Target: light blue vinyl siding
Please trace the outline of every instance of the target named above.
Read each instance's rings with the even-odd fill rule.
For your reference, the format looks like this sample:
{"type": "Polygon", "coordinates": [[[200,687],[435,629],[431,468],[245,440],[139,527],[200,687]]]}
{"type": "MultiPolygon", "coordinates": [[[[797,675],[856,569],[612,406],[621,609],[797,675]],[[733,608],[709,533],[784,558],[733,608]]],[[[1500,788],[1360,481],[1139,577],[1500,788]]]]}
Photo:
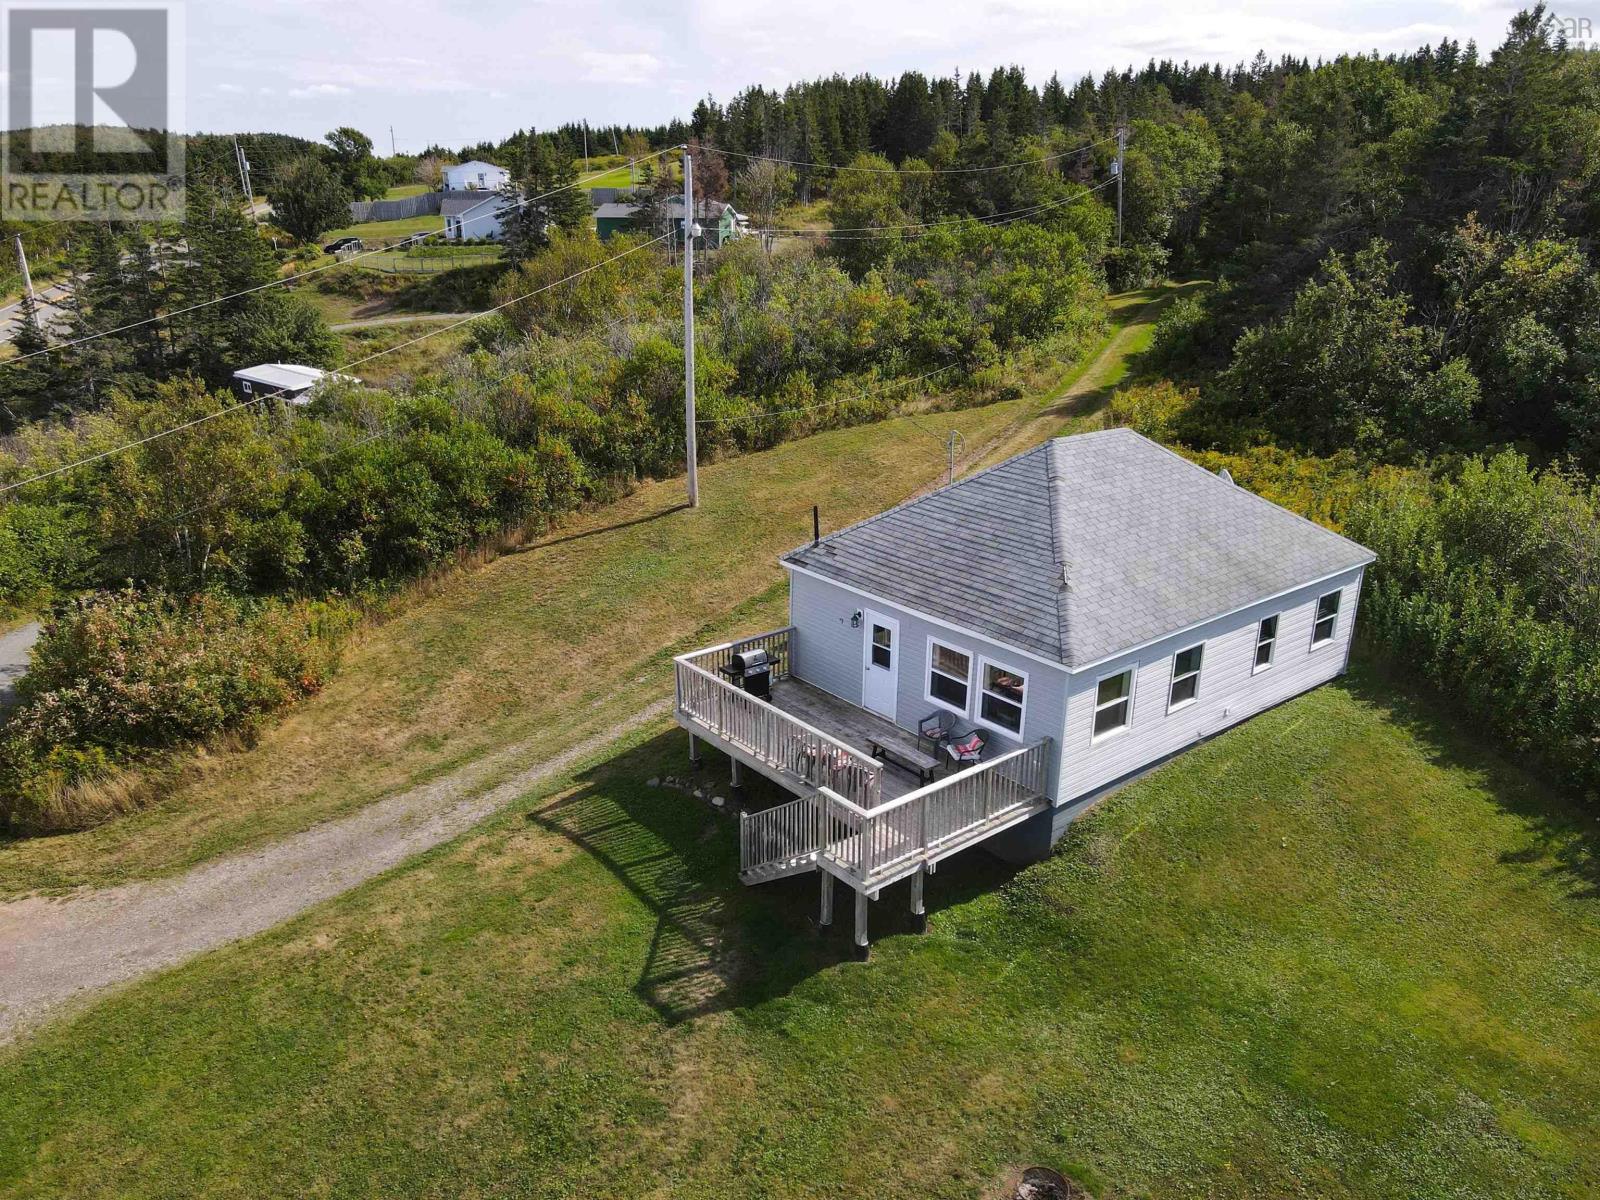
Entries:
{"type": "Polygon", "coordinates": [[[1000,750],[1048,737],[1059,747],[1064,722],[1068,672],[984,639],[953,631],[894,605],[795,570],[791,570],[790,619],[795,631],[791,645],[793,669],[798,677],[855,704],[861,704],[865,629],[850,626],[853,613],[870,609],[900,622],[900,643],[897,664],[896,724],[914,732],[919,721],[939,708],[926,697],[929,638],[973,655],[966,715],[953,717],[963,729],[977,723],[980,659],[986,658],[1027,675],[1023,730],[1020,739],[986,727],[993,748],[1000,750]]]}
{"type": "Polygon", "coordinates": [[[1261,603],[1075,674],[1071,682],[1063,749],[1062,796],[1069,801],[1084,797],[1261,711],[1330,680],[1345,670],[1363,572],[1359,567],[1319,584],[1309,585],[1276,600],[1261,603]],[[1095,740],[1092,733],[1096,691],[1100,678],[1131,667],[1135,673],[1131,724],[1123,731],[1095,740]],[[1205,647],[1196,701],[1169,712],[1168,703],[1174,655],[1202,642],[1205,647]],[[1311,647],[1312,627],[1318,598],[1335,590],[1343,592],[1332,641],[1311,647]],[[1253,672],[1258,622],[1276,613],[1279,617],[1275,655],[1271,668],[1253,672]]]}

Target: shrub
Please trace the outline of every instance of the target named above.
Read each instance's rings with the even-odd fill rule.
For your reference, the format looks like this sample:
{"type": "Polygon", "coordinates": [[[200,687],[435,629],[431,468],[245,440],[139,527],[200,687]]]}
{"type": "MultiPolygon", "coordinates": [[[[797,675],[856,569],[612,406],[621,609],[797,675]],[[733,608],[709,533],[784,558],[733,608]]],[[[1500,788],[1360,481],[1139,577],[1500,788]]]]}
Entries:
{"type": "Polygon", "coordinates": [[[1455,477],[1428,482],[1411,475],[1376,479],[1350,513],[1347,531],[1379,553],[1362,606],[1367,634],[1401,662],[1450,695],[1472,719],[1594,801],[1600,794],[1600,577],[1600,493],[1560,472],[1535,473],[1522,456],[1508,450],[1489,460],[1469,459],[1455,477]]]}
{"type": "Polygon", "coordinates": [[[93,595],[67,604],[46,627],[33,652],[31,669],[18,686],[19,702],[0,732],[0,817],[16,832],[49,832],[93,822],[101,816],[75,803],[74,791],[103,778],[115,766],[194,740],[253,730],[268,715],[321,688],[332,669],[338,643],[353,621],[353,609],[329,603],[246,603],[214,594],[181,600],[165,592],[126,591],[93,595]]]}

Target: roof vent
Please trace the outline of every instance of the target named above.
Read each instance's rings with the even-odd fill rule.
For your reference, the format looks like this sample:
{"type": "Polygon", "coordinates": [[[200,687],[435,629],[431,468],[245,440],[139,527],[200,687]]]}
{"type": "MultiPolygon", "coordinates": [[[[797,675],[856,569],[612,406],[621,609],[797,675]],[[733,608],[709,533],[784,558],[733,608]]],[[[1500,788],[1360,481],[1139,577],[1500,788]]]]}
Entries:
{"type": "Polygon", "coordinates": [[[1059,573],[1058,587],[1063,591],[1071,591],[1071,586],[1069,572],[1071,563],[1065,562],[1058,563],[1059,573]]]}
{"type": "Polygon", "coordinates": [[[1220,479],[1227,483],[1232,484],[1234,481],[1230,471],[1225,467],[1221,467],[1217,473],[1220,479]]]}

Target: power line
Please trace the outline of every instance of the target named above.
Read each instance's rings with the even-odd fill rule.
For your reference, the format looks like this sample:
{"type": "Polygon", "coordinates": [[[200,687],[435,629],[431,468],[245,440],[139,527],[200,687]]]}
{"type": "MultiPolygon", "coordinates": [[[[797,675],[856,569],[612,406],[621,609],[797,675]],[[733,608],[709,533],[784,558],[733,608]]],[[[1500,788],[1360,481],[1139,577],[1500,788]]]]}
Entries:
{"type": "MultiPolygon", "coordinates": [[[[40,355],[57,352],[101,338],[125,332],[279,286],[297,283],[313,275],[338,268],[372,255],[393,252],[412,242],[436,236],[443,231],[422,231],[392,245],[359,252],[346,258],[290,276],[276,279],[230,294],[217,297],[165,313],[60,343],[0,362],[0,368],[9,367],[40,355]]],[[[506,199],[509,208],[521,208],[609,173],[602,171],[539,195],[513,201],[508,197],[493,196],[468,211],[475,212],[493,199],[506,199]]],[[[641,158],[640,162],[671,152],[670,148],[641,158]]]]}
{"type": "MultiPolygon", "coordinates": [[[[868,234],[872,237],[887,236],[894,231],[958,226],[974,223],[982,225],[1001,225],[1043,211],[1071,204],[1111,186],[1118,181],[1112,179],[1059,200],[986,216],[967,216],[939,221],[878,226],[827,228],[764,228],[753,232],[775,236],[827,236],[831,238],[842,233],[868,234]]],[[[867,240],[847,237],[837,240],[867,240]]]]}
{"type": "Polygon", "coordinates": [[[768,410],[757,413],[741,414],[725,417],[697,419],[697,424],[708,425],[734,423],[754,423],[770,417],[801,414],[837,407],[864,399],[876,392],[886,391],[892,388],[915,383],[952,370],[959,364],[947,365],[911,378],[889,381],[880,388],[820,404],[781,410],[768,410]]]}
{"type": "MultiPolygon", "coordinates": [[[[938,175],[987,173],[1036,166],[1080,154],[1116,140],[1114,135],[1070,150],[1059,152],[1036,159],[1022,160],[990,166],[961,168],[931,168],[914,173],[938,175]]],[[[832,171],[874,174],[902,174],[899,168],[856,167],[804,160],[796,160],[722,149],[704,144],[702,149],[725,155],[756,161],[772,161],[794,166],[803,166],[832,171]]]]}
{"type": "MultiPolygon", "coordinates": [[[[460,327],[590,273],[602,267],[676,236],[675,232],[669,232],[560,279],[486,309],[345,364],[345,369],[350,369],[460,327]]],[[[283,394],[286,389],[280,389],[228,407],[170,428],[127,442],[98,453],[0,487],[0,495],[113,456],[232,413],[240,413],[283,394]]]]}

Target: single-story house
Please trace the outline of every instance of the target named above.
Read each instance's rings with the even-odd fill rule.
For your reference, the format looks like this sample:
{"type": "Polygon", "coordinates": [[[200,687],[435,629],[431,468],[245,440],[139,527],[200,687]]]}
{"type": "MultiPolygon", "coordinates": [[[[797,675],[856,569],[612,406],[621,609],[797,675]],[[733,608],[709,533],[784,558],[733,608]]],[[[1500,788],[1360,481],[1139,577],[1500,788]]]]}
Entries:
{"type": "Polygon", "coordinates": [[[691,734],[691,757],[705,741],[731,757],[736,777],[752,768],[796,795],[793,801],[741,816],[741,876],[749,884],[812,870],[822,875],[822,921],[831,920],[834,879],[857,891],[856,943],[865,953],[867,902],[893,881],[911,879],[913,912],[921,914],[923,879],[944,857],[979,843],[1014,862],[1042,857],[1076,817],[1108,791],[1218,732],[1344,672],[1369,550],[1250,492],[1127,429],[1063,437],[783,555],[791,588],[788,627],[677,658],[675,719],[691,734]]]}
{"type": "Polygon", "coordinates": [[[443,195],[441,211],[445,224],[445,237],[450,240],[486,239],[497,240],[503,235],[502,217],[517,203],[513,197],[503,193],[474,191],[443,195]]]}
{"type": "Polygon", "coordinates": [[[232,377],[243,400],[255,400],[270,396],[291,404],[299,405],[309,403],[313,392],[320,384],[329,379],[345,382],[360,382],[354,377],[300,364],[268,363],[235,371],[232,377]]]}
{"type": "Polygon", "coordinates": [[[444,167],[442,174],[442,192],[473,191],[498,191],[510,185],[510,171],[494,164],[478,160],[471,161],[444,167]]]}
{"type": "MultiPolygon", "coordinates": [[[[750,231],[748,218],[723,201],[699,200],[695,204],[697,221],[704,231],[696,244],[702,247],[718,248],[750,231]]],[[[641,205],[630,200],[619,200],[600,204],[594,212],[597,235],[601,241],[607,241],[616,233],[632,229],[641,205]]],[[[675,196],[666,204],[673,229],[681,230],[683,206],[682,198],[675,196]]]]}

